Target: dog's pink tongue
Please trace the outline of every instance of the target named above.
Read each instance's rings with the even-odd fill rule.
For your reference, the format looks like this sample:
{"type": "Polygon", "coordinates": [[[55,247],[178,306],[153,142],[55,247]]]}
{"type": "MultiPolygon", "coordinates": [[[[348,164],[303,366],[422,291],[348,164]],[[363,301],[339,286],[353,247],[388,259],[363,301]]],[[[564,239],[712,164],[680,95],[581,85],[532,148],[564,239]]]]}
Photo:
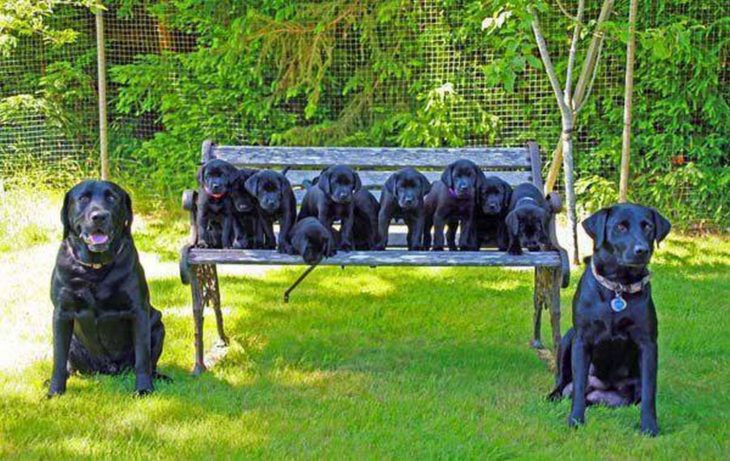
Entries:
{"type": "Polygon", "coordinates": [[[103,244],[107,242],[108,240],[108,236],[104,234],[90,234],[90,239],[93,244],[103,244]]]}

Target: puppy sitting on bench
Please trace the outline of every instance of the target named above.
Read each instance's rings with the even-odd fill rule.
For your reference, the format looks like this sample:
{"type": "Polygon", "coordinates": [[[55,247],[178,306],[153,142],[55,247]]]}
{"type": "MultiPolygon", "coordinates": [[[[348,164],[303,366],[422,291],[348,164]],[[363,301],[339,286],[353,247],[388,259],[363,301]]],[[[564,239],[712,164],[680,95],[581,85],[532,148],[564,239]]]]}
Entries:
{"type": "Polygon", "coordinates": [[[549,238],[549,223],[555,210],[537,187],[530,183],[524,183],[515,187],[510,199],[510,210],[505,219],[505,223],[507,231],[507,252],[512,255],[521,255],[523,247],[531,251],[543,251],[551,249],[552,245],[549,238]]]}
{"type": "Polygon", "coordinates": [[[108,181],[84,181],[71,189],[65,196],[61,216],[63,227],[63,238],[52,275],[51,298],[54,305],[53,320],[53,369],[48,396],[56,396],[65,393],[69,371],[110,374],[133,370],[136,376],[135,391],[139,396],[153,391],[153,378],[164,377],[157,374],[157,363],[162,351],[165,331],[160,312],[151,306],[148,287],[131,234],[132,214],[131,198],[122,188],[108,181]]]}
{"type": "Polygon", "coordinates": [[[378,232],[379,240],[374,249],[379,250],[385,250],[388,242],[388,235],[390,223],[393,218],[403,218],[407,227],[407,241],[408,249],[412,251],[418,251],[423,249],[423,235],[425,224],[424,197],[428,194],[431,188],[431,184],[425,176],[413,168],[407,167],[392,174],[386,181],[382,191],[378,219],[378,232]]]}
{"type": "Polygon", "coordinates": [[[587,403],[617,406],[641,403],[641,432],[655,437],[659,431],[656,414],[657,356],[657,317],[651,293],[649,265],[655,243],[661,242],[670,231],[671,224],[654,209],[634,204],[621,204],[599,211],[583,222],[583,227],[594,242],[594,252],[580,281],[573,302],[573,326],[561,341],[557,362],[559,370],[556,386],[549,397],[555,400],[572,394],[572,409],[568,421],[570,426],[583,425],[587,403]]]}
{"type": "Polygon", "coordinates": [[[223,160],[214,159],[207,162],[199,168],[197,177],[199,186],[197,205],[198,212],[197,217],[198,246],[202,248],[230,248],[233,243],[233,210],[229,194],[231,186],[237,174],[236,167],[223,160]]]}
{"type": "Polygon", "coordinates": [[[245,183],[245,188],[257,201],[263,234],[264,247],[268,249],[276,248],[279,253],[287,253],[291,251],[288,235],[294,225],[296,217],[296,199],[289,180],[281,173],[270,170],[261,170],[250,176],[245,183]],[[278,220],[280,225],[278,240],[274,233],[273,224],[278,220]]]}

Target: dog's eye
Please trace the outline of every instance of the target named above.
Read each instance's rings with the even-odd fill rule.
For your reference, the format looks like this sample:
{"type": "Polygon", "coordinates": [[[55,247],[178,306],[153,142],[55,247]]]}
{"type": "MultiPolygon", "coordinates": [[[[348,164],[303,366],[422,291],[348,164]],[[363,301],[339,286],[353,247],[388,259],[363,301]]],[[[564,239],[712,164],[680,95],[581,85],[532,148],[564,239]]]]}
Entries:
{"type": "Polygon", "coordinates": [[[111,194],[110,194],[106,196],[107,201],[108,201],[112,203],[116,202],[117,198],[117,197],[111,194]]]}
{"type": "Polygon", "coordinates": [[[82,195],[78,200],[80,203],[85,204],[89,202],[90,201],[90,197],[87,195],[82,195]]]}
{"type": "Polygon", "coordinates": [[[618,231],[623,233],[624,232],[628,231],[628,226],[622,223],[621,223],[617,225],[616,228],[618,231]]]}
{"type": "Polygon", "coordinates": [[[643,222],[645,223],[642,223],[642,228],[645,232],[649,232],[653,230],[653,225],[647,222],[643,222]]]}

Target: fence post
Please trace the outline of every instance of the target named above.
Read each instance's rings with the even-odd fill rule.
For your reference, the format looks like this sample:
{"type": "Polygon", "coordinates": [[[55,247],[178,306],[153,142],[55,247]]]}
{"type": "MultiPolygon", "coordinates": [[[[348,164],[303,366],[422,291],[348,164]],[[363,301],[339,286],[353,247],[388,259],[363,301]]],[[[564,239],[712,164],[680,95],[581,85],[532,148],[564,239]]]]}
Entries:
{"type": "Polygon", "coordinates": [[[98,7],[95,13],[96,25],[97,58],[98,76],[98,94],[99,116],[99,135],[101,166],[101,180],[109,180],[109,169],[107,123],[106,73],[105,44],[104,35],[103,9],[98,7]]]}

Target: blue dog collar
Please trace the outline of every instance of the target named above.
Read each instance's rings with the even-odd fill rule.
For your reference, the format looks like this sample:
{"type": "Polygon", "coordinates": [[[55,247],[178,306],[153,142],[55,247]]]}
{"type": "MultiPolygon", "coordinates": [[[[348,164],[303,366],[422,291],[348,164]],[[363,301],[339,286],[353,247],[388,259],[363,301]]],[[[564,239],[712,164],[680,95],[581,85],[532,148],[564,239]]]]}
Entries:
{"type": "Polygon", "coordinates": [[[610,302],[611,309],[615,312],[620,312],[626,309],[628,305],[627,301],[623,298],[622,294],[626,293],[631,294],[637,293],[643,290],[646,285],[650,282],[651,277],[651,273],[648,274],[638,282],[626,285],[612,281],[599,274],[596,268],[593,260],[591,260],[591,270],[596,280],[605,288],[614,292],[615,296],[610,302]]]}

